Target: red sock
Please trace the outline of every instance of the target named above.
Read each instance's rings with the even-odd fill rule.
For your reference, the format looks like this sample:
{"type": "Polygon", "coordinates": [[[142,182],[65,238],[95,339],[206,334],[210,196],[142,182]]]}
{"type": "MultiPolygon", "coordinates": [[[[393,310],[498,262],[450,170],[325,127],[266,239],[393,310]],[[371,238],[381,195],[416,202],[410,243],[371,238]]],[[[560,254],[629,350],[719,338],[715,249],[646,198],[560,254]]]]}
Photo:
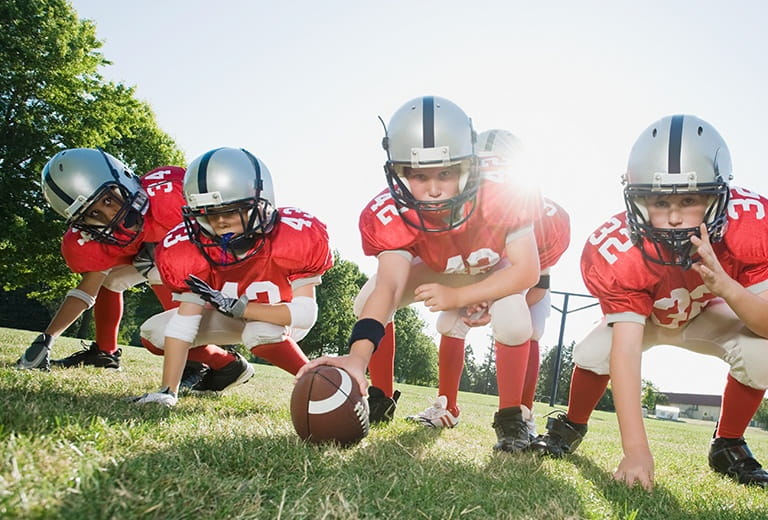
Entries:
{"type": "Polygon", "coordinates": [[[188,361],[192,361],[204,363],[214,370],[219,370],[236,359],[232,353],[216,345],[210,344],[189,349],[187,357],[188,361]]]}
{"type": "Polygon", "coordinates": [[[733,438],[742,437],[753,416],[759,407],[766,391],[749,387],[737,381],[729,373],[723,396],[721,411],[716,433],[716,437],[733,438]]]}
{"type": "Polygon", "coordinates": [[[289,337],[279,343],[260,345],[250,348],[253,355],[265,360],[274,365],[294,375],[295,375],[304,364],[308,363],[308,359],[296,342],[296,341],[289,337]]]}
{"type": "MultiPolygon", "coordinates": [[[[213,369],[218,370],[235,360],[235,356],[226,350],[215,345],[207,345],[190,349],[187,356],[188,361],[194,361],[204,363],[213,369]]],[[[141,343],[147,350],[156,355],[164,356],[164,350],[157,347],[146,339],[141,337],[141,343]]]]}
{"type": "Polygon", "coordinates": [[[154,354],[159,356],[163,356],[164,355],[164,351],[163,350],[158,348],[153,344],[146,339],[144,338],[140,338],[140,340],[143,346],[150,352],[154,354]]]}
{"type": "Polygon", "coordinates": [[[179,306],[180,302],[172,300],[172,292],[167,288],[163,285],[159,285],[151,284],[150,287],[154,293],[164,310],[168,310],[179,306]]]}
{"type": "Polygon", "coordinates": [[[438,355],[439,357],[439,382],[438,395],[445,395],[447,399],[447,408],[454,416],[458,416],[459,410],[457,403],[457,396],[464,366],[464,338],[455,338],[442,335],[441,337],[438,355]]]}
{"type": "Polygon", "coordinates": [[[529,408],[531,411],[533,408],[533,404],[539,372],[539,360],[540,352],[538,340],[531,340],[528,360],[522,396],[522,404],[529,408]]]}
{"type": "Polygon", "coordinates": [[[601,398],[607,387],[610,377],[609,375],[599,375],[591,371],[574,366],[569,394],[569,399],[567,416],[570,421],[577,424],[587,424],[592,412],[601,398]]]}
{"type": "Polygon", "coordinates": [[[507,346],[495,340],[494,344],[496,356],[497,381],[499,396],[499,409],[520,406],[522,402],[522,393],[530,347],[530,340],[516,346],[507,346]]]}
{"type": "Polygon", "coordinates": [[[112,354],[117,351],[117,342],[119,326],[123,312],[123,296],[122,292],[116,292],[108,289],[102,286],[99,291],[94,306],[93,311],[96,333],[95,341],[99,349],[109,354],[112,354]]]}
{"type": "Polygon", "coordinates": [[[376,351],[371,358],[368,368],[372,386],[376,386],[383,391],[384,395],[391,398],[394,391],[394,382],[395,334],[394,325],[394,321],[385,325],[385,334],[376,351]]]}

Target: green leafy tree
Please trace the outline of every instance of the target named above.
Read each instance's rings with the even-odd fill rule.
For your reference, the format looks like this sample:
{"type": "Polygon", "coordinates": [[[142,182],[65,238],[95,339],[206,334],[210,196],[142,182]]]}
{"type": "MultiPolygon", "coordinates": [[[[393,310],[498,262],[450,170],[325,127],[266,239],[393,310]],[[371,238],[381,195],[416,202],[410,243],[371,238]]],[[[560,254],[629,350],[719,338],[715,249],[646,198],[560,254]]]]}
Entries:
{"type": "Polygon", "coordinates": [[[642,379],[641,402],[642,406],[646,407],[648,411],[652,412],[655,408],[657,404],[664,404],[669,401],[667,398],[651,381],[642,379]]]}
{"type": "Polygon", "coordinates": [[[322,283],[316,290],[316,295],[318,306],[318,319],[310,332],[301,342],[302,349],[310,357],[318,357],[322,355],[341,355],[348,352],[347,342],[356,318],[353,311],[353,302],[360,289],[367,279],[356,264],[341,258],[338,251],[334,251],[334,266],[324,274],[322,283]]]}
{"type": "Polygon", "coordinates": [[[557,393],[554,402],[560,404],[566,404],[568,399],[568,395],[571,377],[573,369],[572,353],[574,342],[562,348],[559,374],[554,374],[557,351],[557,347],[551,347],[547,349],[541,362],[538,381],[537,380],[536,397],[549,401],[552,395],[554,377],[557,377],[558,384],[557,393]]]}
{"type": "Polygon", "coordinates": [[[0,190],[6,197],[0,211],[0,274],[4,291],[24,287],[32,297],[55,305],[77,281],[77,276],[69,272],[59,253],[59,241],[66,226],[44,201],[39,184],[40,171],[49,158],[62,149],[77,147],[100,147],[120,158],[137,172],[142,173],[161,165],[185,163],[183,155],[170,137],[159,129],[149,105],[135,98],[134,88],[104,80],[98,71],[110,63],[99,51],[101,46],[93,22],[79,19],[70,4],[64,0],[6,0],[0,4],[0,190]],[[39,283],[43,272],[45,283],[39,283]]]}
{"type": "Polygon", "coordinates": [[[406,383],[427,386],[435,386],[438,380],[437,349],[435,344],[431,337],[424,333],[424,322],[413,308],[406,307],[397,311],[395,315],[395,336],[396,342],[395,365],[395,376],[398,381],[406,383]]]}

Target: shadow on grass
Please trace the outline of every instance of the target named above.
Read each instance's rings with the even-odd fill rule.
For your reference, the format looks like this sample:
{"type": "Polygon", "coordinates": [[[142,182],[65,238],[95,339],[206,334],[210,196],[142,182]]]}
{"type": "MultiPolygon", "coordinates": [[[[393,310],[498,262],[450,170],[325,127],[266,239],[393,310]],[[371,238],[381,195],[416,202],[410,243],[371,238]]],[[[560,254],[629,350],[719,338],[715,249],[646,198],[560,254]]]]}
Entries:
{"type": "MultiPolygon", "coordinates": [[[[539,489],[555,489],[556,483],[537,468],[538,459],[528,454],[490,456],[486,463],[445,455],[440,431],[413,427],[376,430],[358,446],[346,450],[333,447],[320,447],[303,444],[295,435],[240,436],[235,432],[228,438],[186,438],[167,449],[130,455],[84,480],[55,507],[47,511],[57,518],[366,518],[563,518],[561,506],[550,513],[540,505],[539,489]]],[[[578,505],[579,496],[576,490],[559,485],[554,499],[578,505]]],[[[565,517],[581,517],[568,506],[565,517]]]]}

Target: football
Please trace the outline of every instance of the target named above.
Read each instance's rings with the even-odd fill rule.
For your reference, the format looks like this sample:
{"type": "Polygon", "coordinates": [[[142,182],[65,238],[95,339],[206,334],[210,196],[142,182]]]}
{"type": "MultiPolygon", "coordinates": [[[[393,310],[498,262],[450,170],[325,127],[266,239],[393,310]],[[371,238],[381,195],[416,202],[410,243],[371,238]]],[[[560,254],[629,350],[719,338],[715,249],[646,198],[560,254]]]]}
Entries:
{"type": "Polygon", "coordinates": [[[292,421],[296,432],[300,438],[310,443],[317,444],[329,443],[345,447],[350,446],[358,442],[368,434],[369,426],[369,413],[367,399],[362,396],[358,386],[347,372],[340,368],[324,365],[320,365],[306,373],[296,382],[292,392],[290,405],[292,421]]]}

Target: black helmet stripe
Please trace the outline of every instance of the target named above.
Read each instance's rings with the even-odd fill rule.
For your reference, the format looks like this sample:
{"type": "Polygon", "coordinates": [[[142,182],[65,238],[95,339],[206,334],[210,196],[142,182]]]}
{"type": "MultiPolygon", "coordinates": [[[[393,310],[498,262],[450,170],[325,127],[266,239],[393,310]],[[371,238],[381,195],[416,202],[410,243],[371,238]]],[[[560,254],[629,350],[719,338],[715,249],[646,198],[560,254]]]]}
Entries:
{"type": "Polygon", "coordinates": [[[435,136],[434,131],[435,127],[434,110],[434,97],[430,96],[423,97],[422,116],[423,114],[423,148],[435,148],[435,136]]]}
{"type": "Polygon", "coordinates": [[[207,182],[207,167],[210,160],[213,154],[222,148],[217,148],[212,150],[203,155],[203,156],[198,167],[198,187],[199,193],[208,193],[207,182]]]}
{"type": "Polygon", "coordinates": [[[496,130],[493,130],[489,132],[486,142],[484,146],[483,151],[489,152],[493,150],[494,143],[498,133],[496,130]]]}
{"type": "Polygon", "coordinates": [[[68,205],[72,206],[71,205],[75,200],[70,196],[61,188],[55,183],[49,171],[45,177],[45,182],[56,195],[63,201],[68,205]]]}
{"type": "Polygon", "coordinates": [[[263,189],[263,184],[261,172],[258,159],[248,151],[242,148],[241,147],[241,151],[248,157],[252,164],[254,168],[256,175],[256,183],[255,188],[260,193],[263,189]]]}
{"type": "Polygon", "coordinates": [[[676,115],[671,118],[668,156],[668,173],[681,173],[681,156],[682,136],[684,115],[676,115]]]}

